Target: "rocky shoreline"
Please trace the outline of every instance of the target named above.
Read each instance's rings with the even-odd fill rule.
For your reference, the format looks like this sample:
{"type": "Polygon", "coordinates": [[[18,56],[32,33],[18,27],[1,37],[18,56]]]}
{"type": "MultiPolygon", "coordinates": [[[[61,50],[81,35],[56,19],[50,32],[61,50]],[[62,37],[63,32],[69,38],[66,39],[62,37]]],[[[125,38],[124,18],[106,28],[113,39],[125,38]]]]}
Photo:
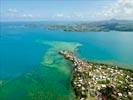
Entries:
{"type": "Polygon", "coordinates": [[[119,66],[114,66],[105,64],[95,63],[82,60],[76,57],[73,52],[63,50],[58,52],[61,55],[67,60],[71,61],[73,65],[73,69],[72,73],[73,75],[72,80],[72,84],[74,91],[76,95],[76,100],[133,100],[133,70],[121,68],[117,67],[119,66]]]}

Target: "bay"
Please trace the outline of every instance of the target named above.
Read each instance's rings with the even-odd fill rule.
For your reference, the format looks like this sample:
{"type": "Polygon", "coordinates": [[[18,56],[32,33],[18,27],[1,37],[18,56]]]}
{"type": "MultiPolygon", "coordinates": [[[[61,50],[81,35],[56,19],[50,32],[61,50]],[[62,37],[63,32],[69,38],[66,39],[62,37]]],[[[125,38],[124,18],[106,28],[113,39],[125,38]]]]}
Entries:
{"type": "Polygon", "coordinates": [[[48,30],[43,27],[43,24],[50,24],[53,22],[1,22],[0,37],[0,87],[0,96],[1,100],[24,100],[22,99],[29,100],[35,100],[38,98],[49,100],[57,100],[62,99],[60,100],[65,100],[69,99],[70,100],[74,98],[73,90],[72,90],[70,82],[71,78],[71,71],[72,69],[70,63],[65,61],[65,60],[57,54],[60,49],[66,49],[71,50],[76,52],[79,57],[93,61],[102,62],[106,63],[119,65],[123,67],[130,68],[132,69],[133,63],[133,41],[132,36],[133,38],[133,32],[118,32],[114,31],[108,32],[66,32],[55,30],[48,30]],[[25,26],[28,24],[36,24],[42,27],[33,27],[25,26]]]}

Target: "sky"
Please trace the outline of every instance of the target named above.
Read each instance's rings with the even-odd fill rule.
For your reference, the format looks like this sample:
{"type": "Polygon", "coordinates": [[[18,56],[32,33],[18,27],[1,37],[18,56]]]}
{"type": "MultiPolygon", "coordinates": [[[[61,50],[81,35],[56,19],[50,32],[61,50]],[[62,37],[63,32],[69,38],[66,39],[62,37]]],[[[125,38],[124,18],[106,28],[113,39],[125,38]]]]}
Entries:
{"type": "Polygon", "coordinates": [[[0,21],[87,21],[106,20],[112,19],[129,20],[133,20],[133,0],[0,0],[0,21]]]}

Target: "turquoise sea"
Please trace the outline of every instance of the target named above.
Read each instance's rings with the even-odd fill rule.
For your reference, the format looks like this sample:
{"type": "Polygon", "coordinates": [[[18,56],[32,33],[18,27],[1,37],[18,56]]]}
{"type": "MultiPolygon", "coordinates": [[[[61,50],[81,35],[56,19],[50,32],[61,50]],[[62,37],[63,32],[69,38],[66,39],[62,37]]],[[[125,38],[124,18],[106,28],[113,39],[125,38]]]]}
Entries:
{"type": "Polygon", "coordinates": [[[0,25],[0,100],[74,100],[74,94],[70,83],[72,67],[70,63],[64,60],[58,53],[59,50],[70,50],[75,52],[79,57],[83,59],[87,59],[91,61],[101,62],[111,64],[113,64],[128,68],[133,69],[133,32],[118,32],[114,31],[110,32],[64,32],[60,30],[48,30],[42,26],[44,25],[53,23],[51,22],[1,22],[0,25]]]}

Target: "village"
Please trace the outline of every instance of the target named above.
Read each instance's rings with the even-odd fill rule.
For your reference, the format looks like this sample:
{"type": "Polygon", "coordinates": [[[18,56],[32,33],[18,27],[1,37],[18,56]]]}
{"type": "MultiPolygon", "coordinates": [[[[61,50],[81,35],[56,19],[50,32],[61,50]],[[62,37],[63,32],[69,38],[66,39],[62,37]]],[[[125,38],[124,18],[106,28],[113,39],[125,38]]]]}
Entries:
{"type": "Polygon", "coordinates": [[[133,70],[129,69],[121,68],[117,66],[105,64],[92,62],[82,60],[76,57],[73,52],[69,51],[61,50],[63,51],[59,51],[60,56],[61,55],[67,60],[71,61],[73,65],[72,78],[72,84],[74,91],[76,95],[76,100],[133,100],[133,70]]]}

